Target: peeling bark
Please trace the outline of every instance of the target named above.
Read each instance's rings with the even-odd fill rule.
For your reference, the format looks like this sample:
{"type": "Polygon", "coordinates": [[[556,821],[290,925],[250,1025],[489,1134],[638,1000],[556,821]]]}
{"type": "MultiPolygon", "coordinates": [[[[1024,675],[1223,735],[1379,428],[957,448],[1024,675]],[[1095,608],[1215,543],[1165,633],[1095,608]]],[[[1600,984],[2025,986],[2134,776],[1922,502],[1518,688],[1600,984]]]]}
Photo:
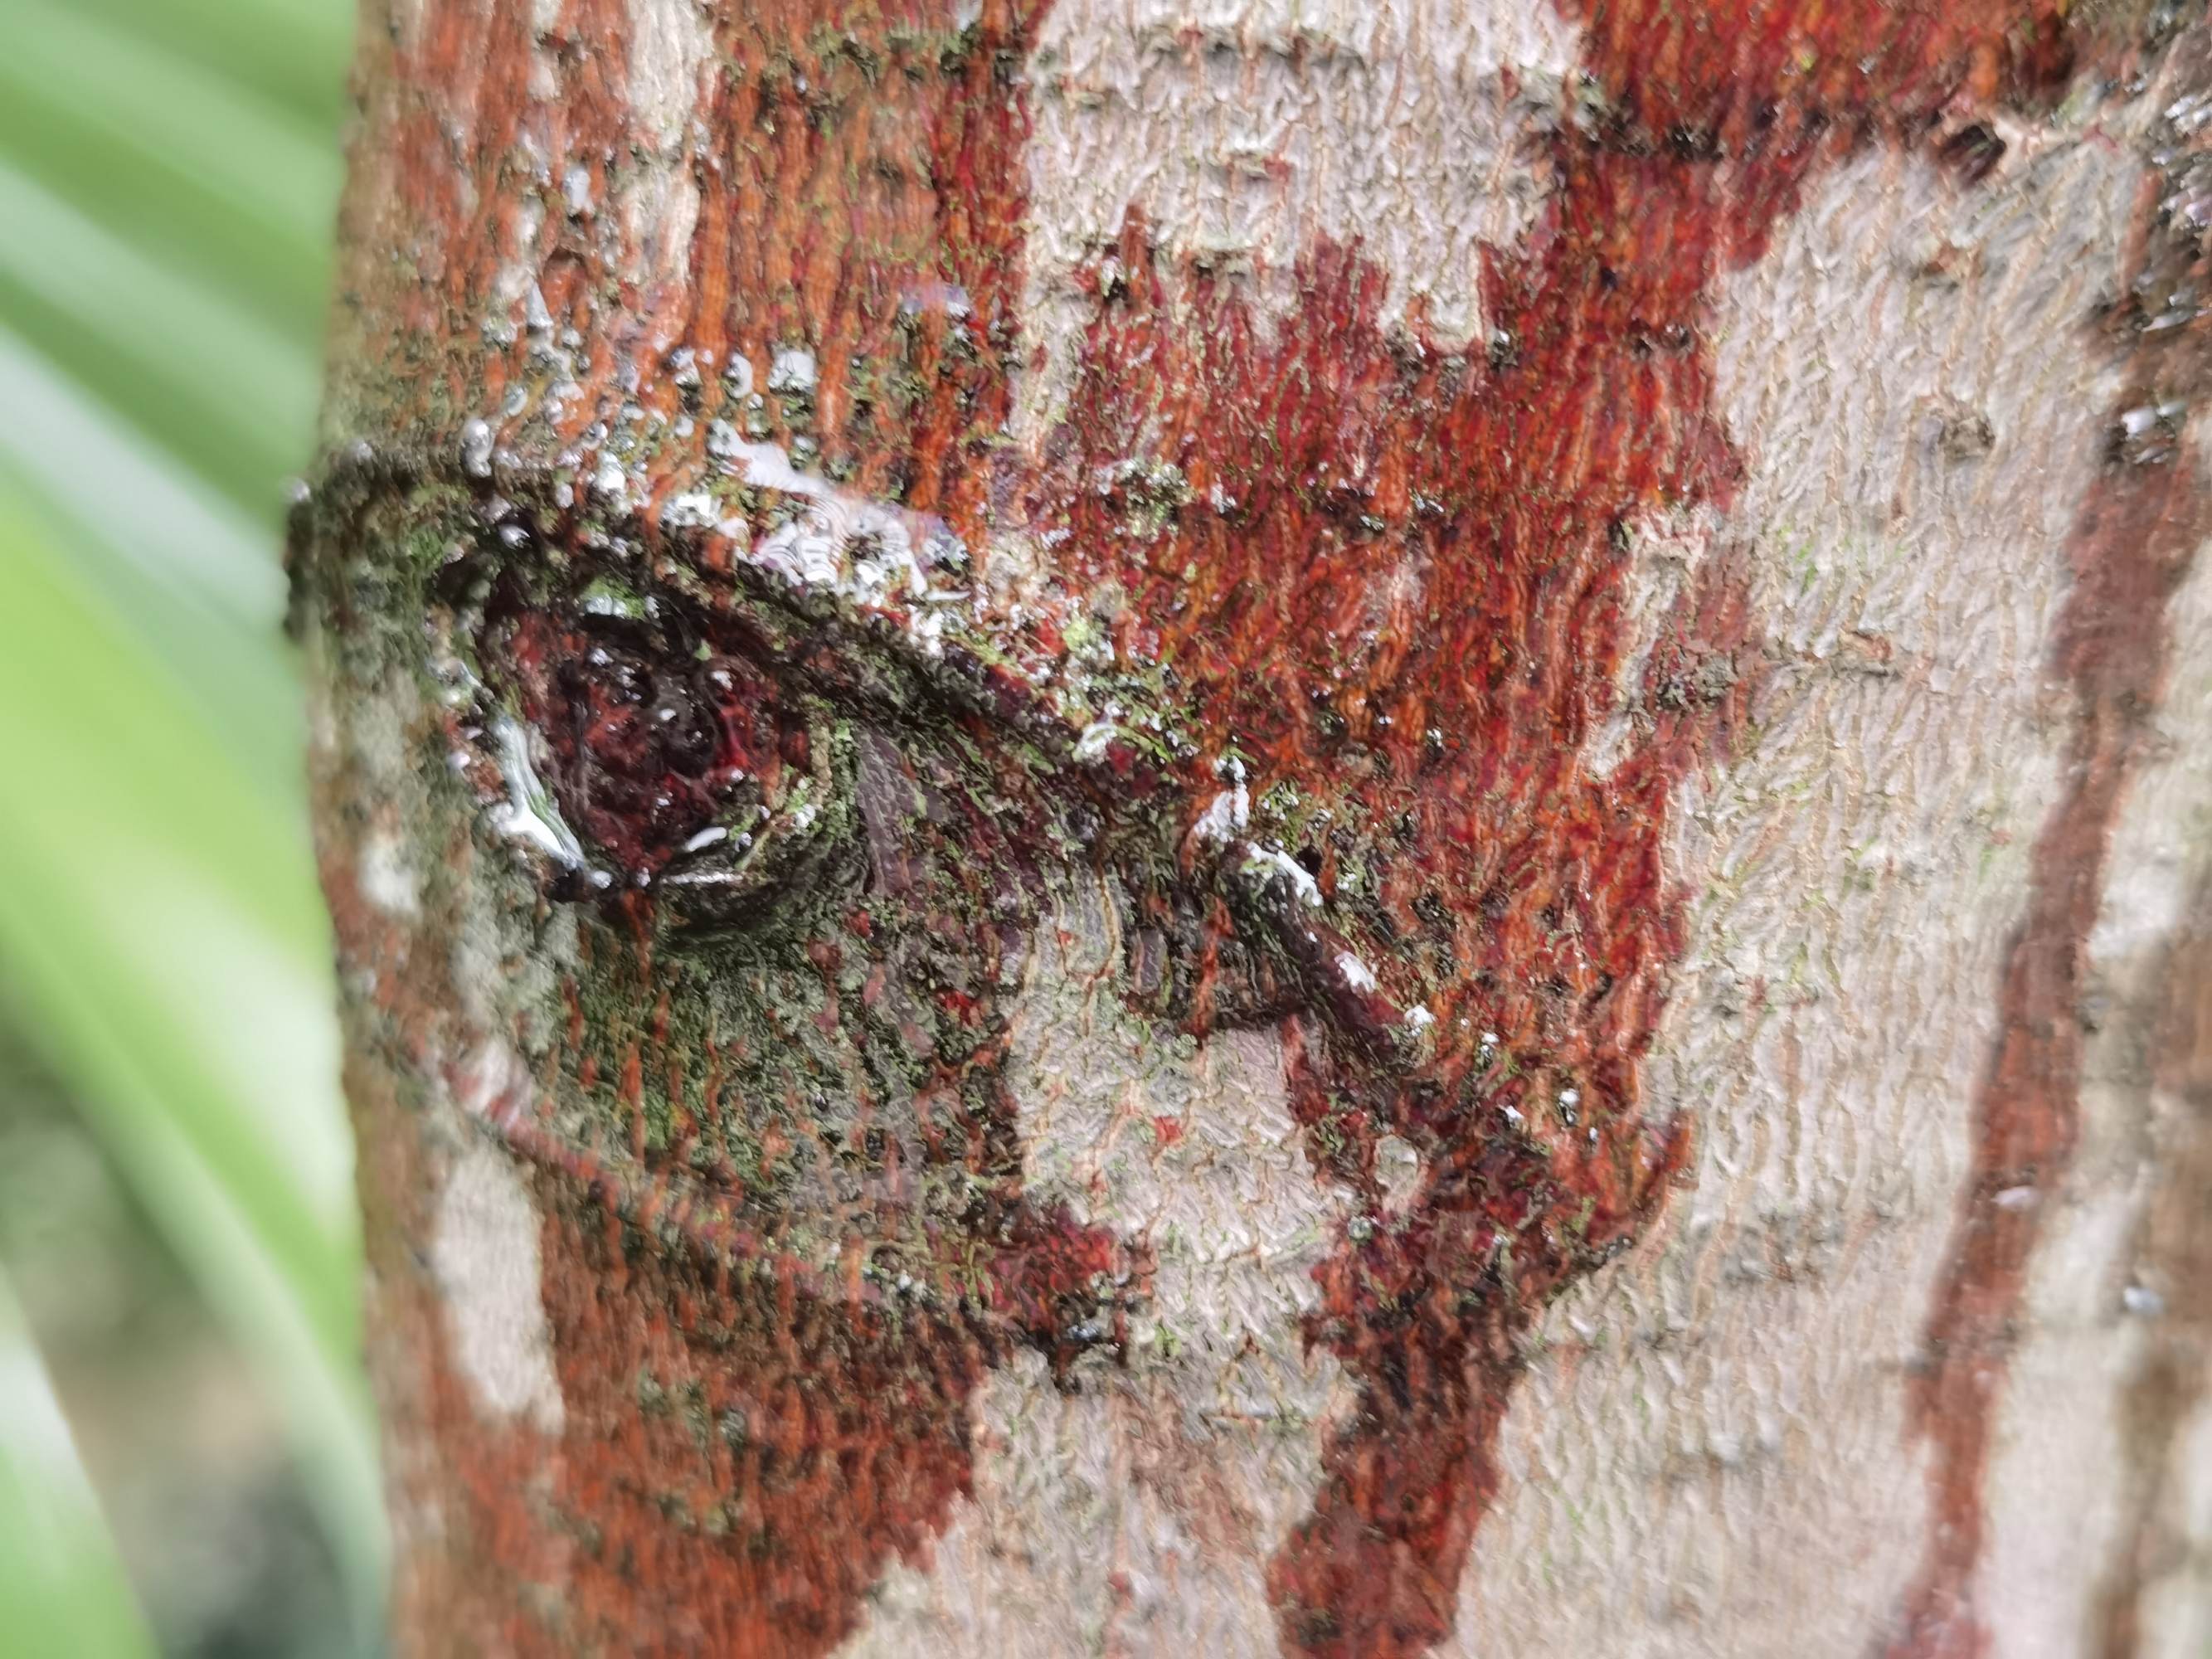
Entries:
{"type": "Polygon", "coordinates": [[[400,1577],[396,1628],[418,1653],[1479,1652],[2180,1653],[2206,1581],[2189,1505],[2205,1359],[2187,1284],[2207,1195],[2191,1140],[2185,1000],[2126,963],[2191,967],[2212,770],[2180,763],[2209,708],[2199,446],[2212,90],[2202,23],[2122,6],[1182,0],[398,0],[368,9],[323,466],[295,522],[296,618],[316,673],[318,823],[341,954],[400,1577]],[[2158,1029],[2149,1088],[2106,1087],[2114,1033],[2158,1029]],[[2037,1482],[2051,1456],[2080,1460],[2081,1547],[2037,1482]]]}

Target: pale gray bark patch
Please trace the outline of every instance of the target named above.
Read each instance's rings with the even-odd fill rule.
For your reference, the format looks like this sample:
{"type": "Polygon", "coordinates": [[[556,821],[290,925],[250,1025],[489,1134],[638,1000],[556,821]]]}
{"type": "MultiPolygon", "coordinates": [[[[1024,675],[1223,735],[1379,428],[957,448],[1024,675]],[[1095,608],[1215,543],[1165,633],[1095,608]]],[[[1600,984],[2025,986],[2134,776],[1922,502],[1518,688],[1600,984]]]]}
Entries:
{"type": "Polygon", "coordinates": [[[628,94],[638,131],[652,138],[663,151],[674,148],[694,117],[702,91],[701,77],[713,52],[712,32],[700,7],[691,0],[629,0],[628,94]]]}
{"type": "Polygon", "coordinates": [[[438,1199],[430,1244],[431,1265],[441,1288],[453,1360],[483,1412],[498,1419],[525,1419],[543,1433],[557,1434],[564,1421],[564,1406],[554,1366],[541,1293],[540,1219],[512,1156],[480,1139],[465,1144],[455,1159],[438,1199]]]}
{"type": "Polygon", "coordinates": [[[419,916],[419,879],[408,859],[404,842],[394,829],[380,825],[363,836],[357,861],[356,878],[365,899],[396,920],[410,921],[419,916]]]}
{"type": "Polygon", "coordinates": [[[1586,738],[1581,762],[1585,770],[1599,777],[1607,777],[1629,751],[1640,724],[1647,726],[1656,711],[1644,708],[1640,692],[1655,648],[1676,607],[1712,554],[1719,531],[1719,514],[1704,508],[1642,519],[1630,526],[1626,587],[1621,607],[1632,633],[1614,678],[1613,710],[1586,738]]]}
{"type": "Polygon", "coordinates": [[[2177,1440],[2171,1524],[2182,1547],[2169,1571],[2146,1586],[2142,1596],[2143,1659],[2199,1659],[2212,1648],[2212,1394],[2207,1395],[2177,1440]]]}
{"type": "Polygon", "coordinates": [[[870,1623],[845,1650],[853,1656],[1168,1652],[1273,1655],[1278,1643],[1264,1580],[1267,1560],[1313,1501],[1328,1422],[1352,1402],[1340,1364],[1324,1350],[1308,1351],[1300,1321],[1319,1296],[1312,1275],[1354,1207],[1350,1190],[1316,1180],[1285,1097],[1280,1038],[1270,1030],[1226,1031],[1204,1042],[1169,1037],[1127,1008],[1118,905],[1103,885],[1080,887],[1041,928],[1012,1016],[1008,1084],[1019,1113],[1026,1194],[1149,1246],[1156,1261],[1150,1297],[1134,1316],[1126,1364],[1079,1364],[1073,1393],[1057,1390],[1034,1355],[994,1373],[975,1401],[974,1492],[933,1546],[929,1573],[895,1567],[878,1590],[870,1623]]]}
{"type": "Polygon", "coordinates": [[[1130,210],[1140,211],[1170,263],[1194,258],[1241,285],[1264,318],[1298,303],[1295,265],[1322,240],[1352,246],[1391,278],[1382,314],[1388,325],[1421,305],[1437,337],[1457,343],[1482,331],[1480,287],[1483,252],[1517,243],[1552,185],[1540,136],[1565,118],[1580,33],[1553,6],[1500,0],[1060,0],[1048,13],[1028,66],[1032,118],[1024,362],[1042,352],[1043,368],[1024,378],[1013,428],[1018,438],[1041,439],[1066,392],[1090,304],[1073,281],[1076,270],[1112,246],[1130,210]]]}
{"type": "Polygon", "coordinates": [[[639,284],[648,307],[689,288],[692,239],[700,208],[700,185],[690,155],[692,129],[700,118],[714,48],[712,31],[694,0],[629,0],[628,92],[640,143],[617,190],[615,205],[622,228],[622,246],[638,256],[625,276],[639,284]]]}
{"type": "MultiPolygon", "coordinates": [[[[2118,387],[2086,332],[2115,265],[2138,170],[2124,111],[2107,130],[2017,138],[1996,174],[1968,190],[1924,161],[1869,152],[1818,185],[1760,263],[1723,284],[1714,326],[1718,398],[1749,475],[1715,532],[1749,548],[1770,668],[1747,754],[1702,781],[1669,852],[1697,901],[1690,946],[1651,1057],[1648,1085],[1695,1122],[1698,1168],[1644,1252],[1578,1288],[1543,1322],[1543,1348],[1504,1434],[1504,1495],[1480,1533],[1452,1651],[1565,1656],[1607,1648],[1628,1622],[1650,1655],[1864,1650],[1919,1564],[1927,1515],[1921,1456],[1906,1435],[1904,1393],[1956,1214],[1975,1088],[1995,1036],[2002,955],[2026,900],[2029,852],[2063,782],[2049,671],[2050,631],[2068,589],[2068,544],[2118,387]],[[1979,454],[1943,441],[1962,415],[1992,434],[1979,454]]],[[[2043,1456],[2100,1456],[2106,1411],[2037,1417],[2043,1456]]]]}

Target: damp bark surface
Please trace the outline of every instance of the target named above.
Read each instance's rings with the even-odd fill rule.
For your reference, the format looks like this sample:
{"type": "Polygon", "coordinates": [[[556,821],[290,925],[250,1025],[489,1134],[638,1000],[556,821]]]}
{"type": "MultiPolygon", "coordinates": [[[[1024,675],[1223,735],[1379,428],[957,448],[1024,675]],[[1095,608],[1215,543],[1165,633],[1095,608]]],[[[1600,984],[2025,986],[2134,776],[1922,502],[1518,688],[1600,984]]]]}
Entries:
{"type": "Polygon", "coordinates": [[[437,1654],[1550,1653],[2184,1654],[2212,1631],[2201,1056],[2212,634],[2201,434],[2212,181],[2212,36],[2185,6],[1611,0],[368,0],[321,459],[294,518],[295,623],[311,662],[320,860],[337,928],[404,1652],[437,1654]]]}

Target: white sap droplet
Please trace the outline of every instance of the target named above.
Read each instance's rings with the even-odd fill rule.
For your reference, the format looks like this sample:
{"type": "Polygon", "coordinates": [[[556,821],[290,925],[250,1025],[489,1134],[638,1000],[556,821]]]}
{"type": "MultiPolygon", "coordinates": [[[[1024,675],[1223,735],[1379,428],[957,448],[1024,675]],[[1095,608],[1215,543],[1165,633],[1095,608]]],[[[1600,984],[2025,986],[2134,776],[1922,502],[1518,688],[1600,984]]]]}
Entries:
{"type": "Polygon", "coordinates": [[[779,392],[811,392],[817,386],[818,373],[816,357],[811,351],[798,348],[780,349],[775,353],[767,384],[770,391],[779,392]]]}
{"type": "Polygon", "coordinates": [[[493,440],[492,429],[483,418],[471,418],[464,424],[461,434],[461,453],[464,469],[471,477],[482,477],[489,476],[493,440]]]}
{"type": "Polygon", "coordinates": [[[579,867],[585,862],[581,845],[563,821],[548,790],[538,776],[531,757],[528,730],[513,717],[501,714],[490,726],[506,788],[506,799],[491,808],[487,816],[495,831],[504,837],[532,846],[568,868],[579,867]]]}

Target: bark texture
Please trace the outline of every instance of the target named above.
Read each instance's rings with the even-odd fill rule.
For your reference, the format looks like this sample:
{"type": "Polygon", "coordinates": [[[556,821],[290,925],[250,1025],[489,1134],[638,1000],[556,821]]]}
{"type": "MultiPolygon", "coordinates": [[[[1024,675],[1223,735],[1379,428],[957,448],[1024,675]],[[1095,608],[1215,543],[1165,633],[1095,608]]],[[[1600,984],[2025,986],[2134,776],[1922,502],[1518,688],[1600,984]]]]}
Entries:
{"type": "Polygon", "coordinates": [[[2205,894],[2212,879],[2212,581],[2196,410],[2205,390],[2212,50],[2194,11],[2009,0],[368,0],[324,464],[295,525],[298,621],[314,665],[323,869],[340,934],[406,1650],[424,1654],[1568,1654],[2185,1655],[2212,1638],[2205,894]]]}

